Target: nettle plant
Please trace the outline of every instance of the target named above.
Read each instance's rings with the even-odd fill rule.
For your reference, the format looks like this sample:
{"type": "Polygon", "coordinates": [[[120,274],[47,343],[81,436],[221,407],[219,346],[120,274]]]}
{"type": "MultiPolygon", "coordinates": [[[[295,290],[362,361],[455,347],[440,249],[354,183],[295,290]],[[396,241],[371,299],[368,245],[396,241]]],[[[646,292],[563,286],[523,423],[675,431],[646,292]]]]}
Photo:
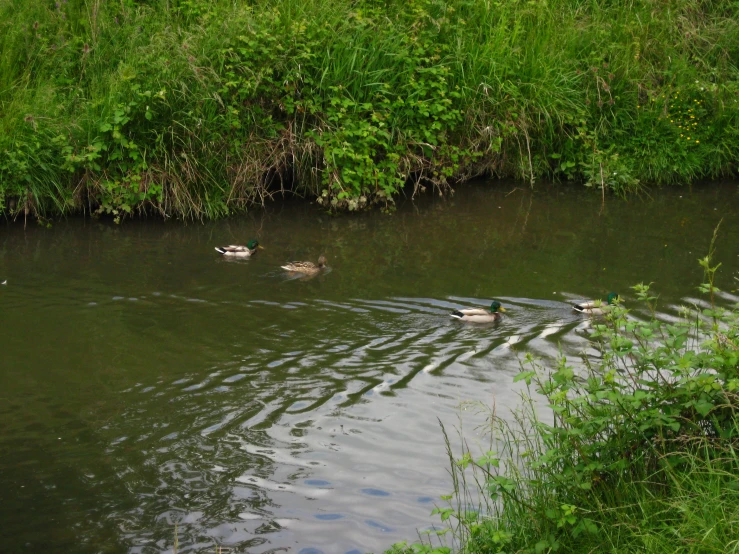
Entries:
{"type": "MultiPolygon", "coordinates": [[[[328,41],[329,30],[301,20],[283,25],[277,13],[266,12],[255,15],[249,29],[222,50],[224,85],[219,93],[230,106],[229,119],[233,128],[264,137],[288,137],[298,157],[310,158],[317,181],[315,189],[319,203],[327,207],[354,210],[375,202],[392,207],[393,198],[411,177],[442,188],[468,160],[479,155],[454,144],[454,133],[459,130],[462,120],[459,89],[452,82],[451,70],[442,60],[444,51],[427,29],[420,29],[415,37],[400,36],[390,59],[396,66],[390,75],[362,85],[345,86],[341,76],[354,78],[354,71],[345,75],[339,70],[329,72],[322,69],[321,45],[328,41]]],[[[335,48],[350,48],[342,43],[335,48]]]]}
{"type": "Polygon", "coordinates": [[[454,100],[460,96],[448,83],[448,68],[441,66],[424,67],[423,47],[416,46],[409,62],[412,66],[408,81],[405,85],[408,94],[393,92],[386,86],[380,88],[370,102],[357,102],[347,95],[341,86],[332,87],[332,95],[324,112],[327,123],[321,130],[308,133],[322,149],[324,162],[322,195],[319,200],[326,205],[344,207],[353,210],[363,206],[369,197],[388,206],[393,203],[393,195],[399,192],[413,171],[428,182],[441,188],[459,169],[462,161],[473,156],[472,152],[448,143],[451,130],[461,121],[461,111],[454,106],[454,100]]]}
{"type": "Polygon", "coordinates": [[[132,99],[125,103],[116,104],[109,115],[99,122],[96,136],[83,146],[71,143],[69,139],[61,134],[55,141],[61,152],[64,162],[62,167],[71,173],[79,174],[82,182],[89,188],[97,204],[95,213],[112,215],[116,223],[135,209],[144,209],[148,202],[156,206],[162,202],[163,186],[149,177],[146,156],[147,148],[136,137],[135,128],[142,136],[146,126],[144,122],[151,122],[155,115],[155,105],[164,98],[165,92],[141,91],[139,85],[133,85],[131,93],[132,99]]]}
{"type": "MultiPolygon", "coordinates": [[[[698,310],[685,309],[683,320],[667,323],[655,318],[643,321],[628,317],[628,310],[620,304],[612,307],[605,321],[594,326],[591,337],[599,342],[603,356],[597,368],[587,359],[585,375],[579,374],[562,357],[554,371],[545,372],[539,362],[529,355],[525,360],[526,369],[516,379],[524,380],[547,398],[554,415],[554,425],[539,423],[538,428],[548,449],[536,462],[541,467],[557,468],[563,482],[589,491],[600,482],[627,470],[638,458],[644,470],[654,470],[673,449],[680,450],[684,442],[696,437],[733,438],[736,431],[734,410],[737,406],[736,392],[739,387],[739,319],[736,312],[714,307],[698,310]]],[[[655,299],[648,285],[641,284],[634,287],[637,298],[653,310],[655,299]]]]}
{"type": "Polygon", "coordinates": [[[324,109],[325,124],[310,135],[323,150],[323,201],[333,206],[346,204],[349,209],[355,209],[357,201],[361,207],[367,196],[386,205],[393,204],[393,196],[401,189],[413,173],[417,178],[440,188],[457,173],[464,160],[474,157],[471,152],[450,142],[451,136],[462,119],[461,111],[455,104],[460,94],[449,85],[449,68],[439,65],[433,65],[431,49],[417,44],[407,52],[408,78],[397,91],[383,85],[368,102],[356,102],[339,86],[332,89],[333,93],[324,109]]]}

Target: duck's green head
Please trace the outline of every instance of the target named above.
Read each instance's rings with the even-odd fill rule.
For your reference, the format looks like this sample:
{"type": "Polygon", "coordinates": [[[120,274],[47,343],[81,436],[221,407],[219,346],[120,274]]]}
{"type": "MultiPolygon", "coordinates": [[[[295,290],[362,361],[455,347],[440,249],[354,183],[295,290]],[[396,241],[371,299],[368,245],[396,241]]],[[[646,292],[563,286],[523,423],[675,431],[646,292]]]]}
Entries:
{"type": "Polygon", "coordinates": [[[607,304],[610,305],[614,304],[619,298],[618,294],[614,292],[610,292],[612,293],[609,293],[606,300],[607,300],[607,304]]]}
{"type": "Polygon", "coordinates": [[[251,250],[254,250],[258,248],[264,248],[260,246],[257,240],[250,240],[247,244],[246,246],[251,250]]]}
{"type": "Polygon", "coordinates": [[[502,307],[500,303],[496,300],[494,300],[491,304],[490,309],[491,313],[504,312],[506,311],[506,309],[502,307]]]}

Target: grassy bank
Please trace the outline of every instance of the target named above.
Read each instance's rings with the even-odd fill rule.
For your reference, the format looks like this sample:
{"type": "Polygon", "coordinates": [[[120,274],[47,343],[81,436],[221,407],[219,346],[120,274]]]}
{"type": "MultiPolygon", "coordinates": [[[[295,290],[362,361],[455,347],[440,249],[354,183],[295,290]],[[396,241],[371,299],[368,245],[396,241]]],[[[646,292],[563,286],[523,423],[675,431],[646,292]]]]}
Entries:
{"type": "Polygon", "coordinates": [[[478,175],[511,176],[533,182],[538,178],[573,180],[607,191],[626,193],[650,183],[681,183],[735,172],[739,151],[739,7],[734,1],[654,0],[575,1],[369,0],[119,0],[4,0],[0,5],[0,212],[42,214],[78,211],[108,213],[118,217],[141,210],[179,217],[216,217],[247,208],[282,190],[292,190],[337,208],[357,209],[376,202],[387,206],[404,186],[407,192],[430,186],[444,191],[457,182],[478,175]]]}
{"type": "Polygon", "coordinates": [[[685,308],[680,319],[655,316],[655,300],[647,285],[634,286],[635,295],[653,317],[634,319],[622,305],[614,306],[604,320],[594,324],[591,334],[602,355],[586,359],[586,371],[577,372],[563,359],[547,369],[546,363],[527,357],[518,380],[524,380],[547,401],[547,408],[537,410],[528,393],[512,424],[488,412],[490,452],[473,454],[465,442],[461,457],[454,457],[447,437],[454,487],[448,506],[437,510],[454,540],[440,543],[432,538],[413,546],[397,544],[391,552],[449,552],[451,543],[454,550],[472,553],[595,553],[718,553],[739,552],[739,351],[739,305],[729,310],[715,307],[714,268],[708,258],[701,261],[707,276],[701,288],[707,296],[691,308],[685,308]]]}

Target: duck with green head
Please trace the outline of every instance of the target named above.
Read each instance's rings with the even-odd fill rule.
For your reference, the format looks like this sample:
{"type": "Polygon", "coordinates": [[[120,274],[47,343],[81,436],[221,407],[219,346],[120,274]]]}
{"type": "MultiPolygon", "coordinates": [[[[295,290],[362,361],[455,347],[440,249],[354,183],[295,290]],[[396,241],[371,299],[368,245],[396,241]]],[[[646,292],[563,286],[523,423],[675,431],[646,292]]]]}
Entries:
{"type": "Polygon", "coordinates": [[[250,240],[245,246],[237,245],[231,245],[219,247],[215,247],[216,251],[225,256],[233,257],[246,258],[250,257],[255,253],[257,249],[262,249],[257,240],[250,240]]]}
{"type": "Polygon", "coordinates": [[[506,311],[496,299],[491,304],[489,309],[479,308],[469,308],[456,310],[450,314],[451,317],[462,321],[476,323],[486,323],[499,321],[502,317],[502,312],[506,311]]]}
{"type": "Polygon", "coordinates": [[[606,301],[598,300],[582,302],[574,305],[573,310],[579,313],[594,315],[601,315],[606,312],[609,306],[615,304],[619,299],[618,293],[612,292],[607,295],[606,301]]]}

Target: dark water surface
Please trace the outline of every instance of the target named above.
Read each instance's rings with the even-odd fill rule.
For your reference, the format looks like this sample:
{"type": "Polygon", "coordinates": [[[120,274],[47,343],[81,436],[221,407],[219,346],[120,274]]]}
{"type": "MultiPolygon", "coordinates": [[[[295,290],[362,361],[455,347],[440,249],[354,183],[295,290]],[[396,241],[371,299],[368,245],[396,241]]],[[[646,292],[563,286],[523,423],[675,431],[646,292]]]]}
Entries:
{"type": "MultiPolygon", "coordinates": [[[[568,301],[619,291],[629,303],[631,284],[654,281],[665,315],[695,298],[701,272],[695,260],[706,253],[714,226],[723,218],[716,259],[724,263],[717,286],[731,291],[739,264],[739,197],[736,183],[655,192],[652,199],[625,201],[609,199],[601,215],[599,195],[572,189],[530,191],[505,184],[461,187],[452,200],[428,199],[403,205],[393,216],[377,213],[332,217],[306,204],[283,204],[239,218],[204,225],[149,221],[121,224],[74,219],[44,229],[33,224],[0,226],[0,294],[0,551],[5,552],[172,552],[176,521],[180,552],[214,552],[216,544],[235,552],[376,552],[438,521],[429,514],[440,495],[451,492],[438,419],[453,425],[465,399],[514,406],[517,397],[512,384],[522,352],[554,357],[560,348],[573,359],[590,345],[568,301]],[[448,318],[451,307],[489,303],[493,297],[511,309],[507,318],[498,326],[468,326],[448,318]],[[289,279],[278,267],[289,259],[316,259],[325,252],[331,269],[312,280],[289,279]],[[229,262],[212,250],[217,244],[243,243],[254,236],[266,247],[253,260],[229,262]]],[[[737,300],[727,291],[721,301],[737,300]]]]}

